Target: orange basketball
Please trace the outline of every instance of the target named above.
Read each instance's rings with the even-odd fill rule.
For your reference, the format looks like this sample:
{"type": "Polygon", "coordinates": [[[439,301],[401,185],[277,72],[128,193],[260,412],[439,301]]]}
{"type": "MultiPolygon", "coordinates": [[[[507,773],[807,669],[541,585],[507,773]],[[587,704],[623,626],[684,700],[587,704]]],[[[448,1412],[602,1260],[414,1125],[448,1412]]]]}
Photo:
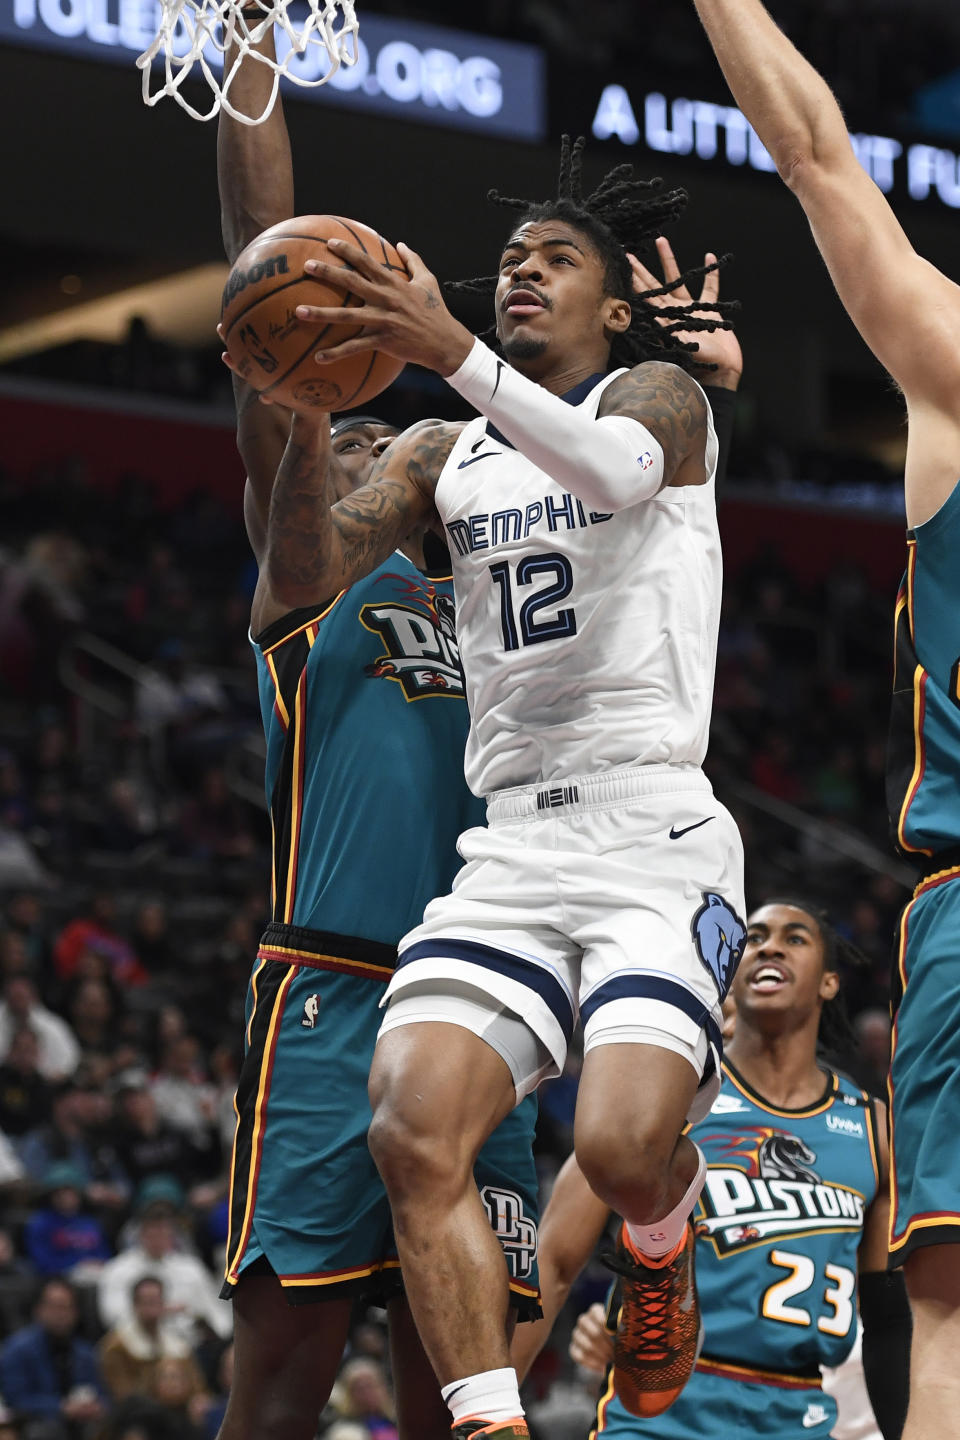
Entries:
{"type": "Polygon", "coordinates": [[[391,270],[407,273],[395,248],[367,225],[335,216],[307,216],[287,220],[264,231],[237,257],[224,291],[221,316],[225,346],[238,373],[251,386],[279,404],[336,411],[363,404],[384,390],[401,372],[404,362],[371,349],[320,365],[313,359],[316,351],[362,333],[362,326],[320,326],[299,320],[295,313],[297,305],[362,308],[364,302],[349,292],[350,267],[328,250],[327,241],[336,237],[356,245],[391,270]],[[312,258],[335,264],[345,272],[343,288],[303,272],[304,261],[312,258]]]}

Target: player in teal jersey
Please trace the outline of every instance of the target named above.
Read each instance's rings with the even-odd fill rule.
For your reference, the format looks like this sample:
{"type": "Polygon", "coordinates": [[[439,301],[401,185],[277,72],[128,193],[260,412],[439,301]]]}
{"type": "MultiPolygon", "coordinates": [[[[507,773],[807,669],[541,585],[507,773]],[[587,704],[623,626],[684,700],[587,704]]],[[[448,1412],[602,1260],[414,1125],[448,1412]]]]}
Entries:
{"type": "MultiPolygon", "coordinates": [[[[896,1290],[885,1274],[887,1216],[885,1123],[882,1108],[845,1077],[819,1064],[817,1040],[839,985],[836,936],[821,916],[798,903],[773,901],[750,915],[745,950],[732,991],[737,1007],[736,1033],[726,1052],[723,1085],[711,1112],[691,1132],[708,1159],[707,1177],[694,1221],[698,1240],[697,1279],[704,1324],[703,1347],[693,1378],[670,1409],[656,1419],[636,1419],[615,1396],[616,1371],[607,1377],[594,1435],[652,1440],[767,1435],[782,1440],[829,1435],[836,1418],[836,1403],[821,1390],[820,1366],[834,1367],[844,1359],[856,1338],[857,1271],[866,1331],[864,1355],[871,1396],[885,1437],[898,1436],[905,1403],[905,1302],[901,1301],[898,1352],[896,1290]]],[[[518,1368],[525,1369],[537,1353],[571,1285],[606,1225],[610,1213],[590,1192],[572,1156],[559,1178],[543,1219],[541,1257],[545,1318],[513,1341],[518,1368]]],[[[651,1310],[645,1321],[655,1330],[658,1316],[651,1310]]]]}
{"type": "Polygon", "coordinates": [[[886,199],[858,161],[835,96],[769,16],[761,0],[694,0],[734,97],[803,207],[842,302],[874,355],[898,383],[909,414],[904,496],[910,537],[908,580],[901,598],[889,800],[900,845],[922,864],[920,887],[901,924],[891,1085],[891,1265],[903,1265],[914,1314],[911,1397],[905,1440],[954,1440],[960,1402],[960,1171],[953,1142],[960,1119],[960,733],[957,663],[960,652],[960,572],[951,552],[960,501],[957,491],[960,457],[960,288],[915,251],[886,199]],[[906,756],[895,731],[904,721],[909,738],[906,756]]]}
{"type": "MultiPolygon", "coordinates": [[[[273,834],[271,920],[262,938],[248,991],[245,1057],[239,1083],[224,1294],[234,1301],[236,1373],[221,1433],[223,1440],[311,1440],[340,1364],[355,1298],[365,1295],[387,1305],[400,1432],[420,1440],[447,1435],[448,1415],[401,1293],[388,1201],[368,1148],[368,1073],[381,1018],[379,1003],[393,969],[397,942],[434,895],[449,888],[459,864],[455,840],[483,811],[464,783],[463,754],[468,720],[454,629],[451,577],[428,563],[429,538],[421,530],[362,581],[338,593],[317,592],[313,564],[332,498],[343,499],[362,483],[397,431],[371,416],[350,416],[318,434],[322,463],[310,456],[311,482],[297,464],[282,465],[288,417],[259,404],[252,390],[237,383],[238,440],[247,471],[244,518],[260,570],[250,618],[267,751],[266,784],[273,834]]],[[[536,1173],[531,1150],[537,1102],[530,1096],[491,1137],[475,1168],[478,1191],[507,1258],[513,1314],[536,1314],[536,1173]]],[[[225,243],[231,261],[261,229],[293,214],[293,168],[280,105],[266,123],[251,130],[220,113],[219,172],[225,243]]],[[[267,67],[247,63],[237,74],[232,93],[239,106],[258,114],[269,86],[267,67]]]]}

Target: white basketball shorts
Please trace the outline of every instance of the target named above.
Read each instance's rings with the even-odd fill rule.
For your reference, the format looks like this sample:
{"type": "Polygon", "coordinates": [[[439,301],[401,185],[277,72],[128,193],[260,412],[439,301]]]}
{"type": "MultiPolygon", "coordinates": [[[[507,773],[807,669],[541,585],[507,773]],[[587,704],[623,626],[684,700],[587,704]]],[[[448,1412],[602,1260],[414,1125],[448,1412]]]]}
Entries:
{"type": "MultiPolygon", "coordinates": [[[[684,1053],[703,1080],[696,1111],[713,1102],[721,1049],[721,1006],[744,946],[743,853],[738,829],[698,766],[657,764],[500,792],[488,799],[488,825],[463,833],[458,847],[465,862],[449,894],[430,903],[420,924],[400,941],[398,966],[383,1003],[416,985],[415,995],[444,994],[444,981],[460,981],[523,1019],[549,1056],[546,1074],[560,1074],[576,1022],[582,1021],[585,1051],[598,1044],[640,1040],[684,1053]]],[[[476,1033],[484,1033],[466,1013],[461,1023],[476,1033]]],[[[405,1003],[402,1024],[418,1018],[405,1003]]]]}

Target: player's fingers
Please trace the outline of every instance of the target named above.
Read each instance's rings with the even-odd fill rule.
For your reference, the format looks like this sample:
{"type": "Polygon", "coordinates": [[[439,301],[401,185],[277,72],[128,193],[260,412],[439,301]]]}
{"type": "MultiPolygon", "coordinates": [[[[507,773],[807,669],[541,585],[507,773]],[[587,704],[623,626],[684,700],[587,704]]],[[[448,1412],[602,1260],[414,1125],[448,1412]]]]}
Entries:
{"type": "Polygon", "coordinates": [[[221,360],[229,370],[235,373],[238,373],[236,366],[228,352],[225,349],[221,354],[221,360]]]}
{"type": "Polygon", "coordinates": [[[304,264],[304,270],[312,279],[323,282],[338,290],[345,290],[364,299],[374,298],[380,293],[374,282],[352,268],[348,269],[344,266],[309,258],[304,264]]]}
{"type": "MultiPolygon", "coordinates": [[[[358,307],[321,307],[305,305],[298,305],[295,310],[296,318],[307,323],[321,325],[347,325],[354,326],[360,323],[358,319],[358,307]]],[[[365,318],[369,321],[371,317],[364,306],[365,318]]]]}
{"type": "Polygon", "coordinates": [[[332,239],[327,242],[331,253],[369,280],[376,280],[391,275],[387,268],[359,247],[341,239],[332,239]]]}
{"type": "Polygon", "coordinates": [[[669,240],[664,235],[656,237],[655,244],[663,272],[665,283],[670,283],[680,277],[680,270],[669,240]]]}
{"type": "Polygon", "coordinates": [[[226,338],[222,322],[219,322],[216,327],[216,332],[222,343],[226,344],[226,338]]]}
{"type": "Polygon", "coordinates": [[[636,256],[628,252],[627,257],[634,279],[634,293],[641,294],[646,291],[660,288],[661,283],[636,256]]]}
{"type": "Polygon", "coordinates": [[[406,267],[408,275],[412,279],[417,278],[421,280],[427,277],[432,278],[432,274],[420,255],[402,241],[397,244],[397,250],[406,267]]]}
{"type": "Polygon", "coordinates": [[[378,348],[378,340],[366,331],[363,335],[334,344],[314,352],[313,358],[316,363],[321,365],[335,360],[341,360],[351,355],[370,351],[378,348]]]}
{"type": "MultiPolygon", "coordinates": [[[[719,269],[714,269],[705,275],[699,303],[700,307],[711,308],[716,304],[719,295],[720,282],[719,280],[719,269]]],[[[705,265],[716,265],[716,255],[709,251],[705,257],[705,265]]]]}

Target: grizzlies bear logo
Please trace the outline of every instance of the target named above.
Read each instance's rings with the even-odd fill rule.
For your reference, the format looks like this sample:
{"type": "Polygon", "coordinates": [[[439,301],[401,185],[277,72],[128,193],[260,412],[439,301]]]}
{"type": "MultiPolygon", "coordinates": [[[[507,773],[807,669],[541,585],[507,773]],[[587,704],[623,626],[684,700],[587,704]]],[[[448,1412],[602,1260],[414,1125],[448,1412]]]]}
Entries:
{"type": "Polygon", "coordinates": [[[692,936],[700,959],[715,980],[721,999],[726,997],[744,948],[746,933],[744,924],[723,897],[713,892],[702,892],[704,902],[693,918],[691,925],[692,936]]]}

